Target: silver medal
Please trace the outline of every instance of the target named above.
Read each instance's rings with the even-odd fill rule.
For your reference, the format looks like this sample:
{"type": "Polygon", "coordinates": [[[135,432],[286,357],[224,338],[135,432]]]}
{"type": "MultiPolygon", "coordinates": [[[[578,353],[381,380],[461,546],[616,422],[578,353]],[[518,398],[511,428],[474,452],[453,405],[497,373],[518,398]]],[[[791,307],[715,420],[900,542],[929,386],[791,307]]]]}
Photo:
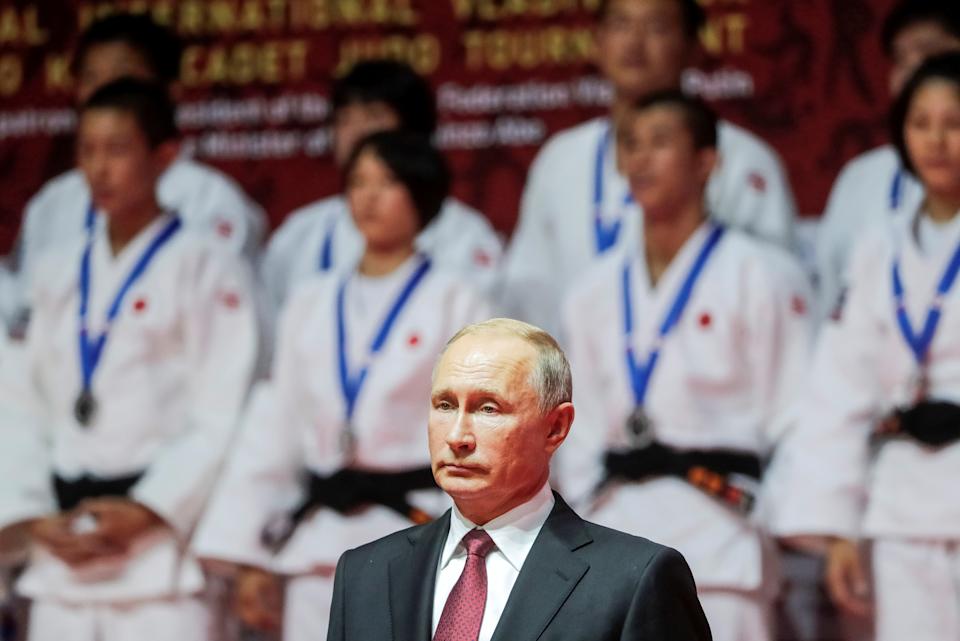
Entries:
{"type": "Polygon", "coordinates": [[[646,447],[653,443],[655,436],[653,428],[653,423],[643,406],[637,405],[629,416],[626,423],[626,431],[632,447],[639,449],[646,447]]]}
{"type": "Polygon", "coordinates": [[[74,405],[74,415],[79,424],[85,427],[89,426],[95,416],[97,408],[97,402],[90,389],[84,389],[78,396],[74,405]]]}

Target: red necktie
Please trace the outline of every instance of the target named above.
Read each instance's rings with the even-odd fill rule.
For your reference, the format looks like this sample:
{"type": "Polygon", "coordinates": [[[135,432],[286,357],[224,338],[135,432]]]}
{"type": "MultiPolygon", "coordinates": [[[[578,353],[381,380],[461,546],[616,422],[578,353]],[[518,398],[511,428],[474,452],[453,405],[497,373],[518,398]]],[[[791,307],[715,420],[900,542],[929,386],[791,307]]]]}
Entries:
{"type": "Polygon", "coordinates": [[[476,641],[481,627],[487,594],[487,583],[485,557],[496,546],[486,531],[475,529],[467,533],[462,541],[468,555],[461,575],[448,597],[441,615],[433,641],[476,641]]]}

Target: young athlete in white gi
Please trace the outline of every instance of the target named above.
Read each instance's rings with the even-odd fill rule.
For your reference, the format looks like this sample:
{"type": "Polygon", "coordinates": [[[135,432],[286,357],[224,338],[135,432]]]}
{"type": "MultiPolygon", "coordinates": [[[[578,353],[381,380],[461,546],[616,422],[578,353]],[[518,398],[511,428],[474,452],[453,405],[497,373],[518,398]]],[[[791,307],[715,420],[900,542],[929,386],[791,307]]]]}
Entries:
{"type": "Polygon", "coordinates": [[[828,544],[826,583],[835,602],[848,613],[875,618],[877,641],[925,641],[960,638],[960,506],[955,499],[960,467],[960,407],[960,324],[960,288],[955,284],[960,262],[960,53],[929,58],[906,84],[892,111],[892,133],[905,168],[919,178],[926,195],[918,210],[877,226],[857,244],[851,260],[846,298],[821,331],[797,426],[779,451],[773,468],[782,486],[775,498],[774,529],[779,534],[792,537],[822,536],[828,544]],[[872,590],[860,543],[872,543],[872,590]]]}
{"type": "Polygon", "coordinates": [[[642,230],[623,255],[610,255],[595,265],[573,289],[563,310],[574,375],[578,429],[556,472],[566,495],[580,497],[590,520],[678,548],[689,562],[715,639],[744,641],[770,639],[769,608],[773,587],[768,547],[757,508],[763,459],[777,441],[807,362],[810,332],[809,289],[800,268],[787,253],[709,218],[703,196],[716,159],[716,117],[700,102],[673,91],[649,95],[622,116],[623,167],[633,196],[645,211],[642,230]]]}
{"type": "MultiPolygon", "coordinates": [[[[334,160],[342,168],[358,139],[373,132],[397,128],[432,136],[436,126],[436,108],[433,93],[426,81],[404,63],[386,60],[361,61],[334,84],[332,93],[334,160]]],[[[274,233],[266,251],[262,271],[268,297],[278,310],[295,283],[326,271],[347,272],[353,268],[363,252],[363,238],[352,218],[344,196],[339,194],[315,202],[293,212],[274,233]]],[[[486,294],[493,288],[502,252],[501,241],[485,216],[450,196],[445,200],[440,213],[417,237],[417,249],[430,256],[437,267],[458,273],[486,294]]]]}
{"type": "Polygon", "coordinates": [[[0,456],[0,527],[31,519],[32,557],[16,588],[32,602],[28,639],[34,641],[206,640],[208,615],[198,593],[204,585],[200,565],[185,551],[220,465],[249,386],[257,350],[252,275],[240,260],[211,238],[189,231],[176,213],[162,209],[156,198],[156,183],[177,152],[174,112],[164,87],[141,80],[122,79],[101,88],[81,107],[76,156],[100,215],[88,233],[37,258],[31,301],[33,316],[25,343],[0,361],[0,437],[5,445],[0,456]]]}
{"type": "Polygon", "coordinates": [[[273,375],[246,416],[240,441],[201,529],[195,549],[204,557],[245,565],[238,579],[237,598],[241,618],[254,627],[277,627],[281,611],[274,572],[287,578],[282,633],[287,641],[321,641],[325,638],[336,563],[343,551],[440,513],[447,505],[443,494],[437,491],[430,471],[425,429],[433,363],[448,339],[463,325],[486,317],[488,307],[461,276],[447,274],[416,247],[416,236],[440,211],[450,180],[442,157],[424,137],[408,132],[387,130],[362,140],[346,165],[346,194],[353,218],[365,241],[365,252],[354,270],[341,274],[328,271],[298,285],[281,316],[273,375]]]}
{"type": "MultiPolygon", "coordinates": [[[[628,228],[638,215],[622,170],[622,159],[616,151],[617,122],[635,100],[656,90],[679,88],[683,69],[691,62],[704,15],[696,0],[607,0],[600,3],[596,32],[597,62],[614,87],[614,98],[609,117],[595,119],[560,133],[548,141],[531,166],[523,196],[519,220],[504,264],[505,286],[503,305],[508,313],[558,334],[557,310],[565,290],[587,266],[632,233],[628,228]]],[[[795,211],[793,197],[779,159],[766,144],[742,128],[725,121],[719,126],[719,162],[706,190],[711,214],[718,220],[784,246],[791,246],[795,211]]]]}
{"type": "MultiPolygon", "coordinates": [[[[894,147],[887,144],[860,154],[845,165],[835,182],[820,224],[816,249],[818,303],[818,313],[821,319],[826,318],[838,303],[852,247],[875,223],[885,224],[891,216],[900,214],[913,215],[925,196],[920,183],[904,168],[894,147]]],[[[900,0],[887,17],[882,32],[882,46],[891,61],[889,84],[891,96],[897,96],[908,78],[925,59],[936,54],[960,49],[960,4],[949,0],[900,0]]]]}
{"type": "MultiPolygon", "coordinates": [[[[139,14],[115,14],[93,23],[81,36],[74,58],[77,77],[77,100],[80,105],[104,84],[124,76],[155,80],[170,85],[175,84],[179,74],[182,45],[173,33],[153,22],[148,16],[139,14]]],[[[210,236],[229,249],[253,260],[257,255],[266,225],[263,210],[246,195],[232,178],[211,167],[181,156],[174,160],[158,182],[158,199],[163,206],[178,212],[185,226],[210,236]]],[[[100,213],[92,202],[88,184],[79,169],[74,169],[48,181],[26,206],[18,244],[18,262],[22,293],[28,291],[37,258],[47,249],[60,243],[81,237],[100,213]]],[[[24,302],[22,298],[18,309],[5,312],[13,317],[22,312],[24,302]]]]}

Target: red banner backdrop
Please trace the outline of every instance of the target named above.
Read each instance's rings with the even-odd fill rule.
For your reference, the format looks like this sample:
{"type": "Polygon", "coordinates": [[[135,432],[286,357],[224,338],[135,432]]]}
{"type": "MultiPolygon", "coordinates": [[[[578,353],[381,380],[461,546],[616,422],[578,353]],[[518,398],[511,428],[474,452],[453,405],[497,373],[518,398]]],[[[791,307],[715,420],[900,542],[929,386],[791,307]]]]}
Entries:
{"type": "MultiPolygon", "coordinates": [[[[604,111],[611,93],[592,66],[591,18],[599,0],[63,0],[0,2],[0,249],[13,243],[24,203],[44,181],[71,166],[73,127],[70,51],[78,31],[96,17],[116,10],[145,11],[172,28],[186,40],[178,118],[189,150],[199,158],[231,173],[268,211],[274,226],[293,208],[339,190],[339,178],[330,160],[328,128],[330,80],[359,58],[387,56],[404,59],[430,79],[437,92],[442,124],[437,137],[456,170],[455,194],[485,212],[499,229],[510,232],[527,168],[541,142],[552,133],[604,111]]],[[[818,215],[832,180],[844,160],[883,140],[887,69],[878,42],[879,25],[893,0],[701,0],[711,17],[702,35],[704,61],[685,76],[686,86],[711,101],[723,115],[765,137],[784,157],[803,214],[818,215]]]]}

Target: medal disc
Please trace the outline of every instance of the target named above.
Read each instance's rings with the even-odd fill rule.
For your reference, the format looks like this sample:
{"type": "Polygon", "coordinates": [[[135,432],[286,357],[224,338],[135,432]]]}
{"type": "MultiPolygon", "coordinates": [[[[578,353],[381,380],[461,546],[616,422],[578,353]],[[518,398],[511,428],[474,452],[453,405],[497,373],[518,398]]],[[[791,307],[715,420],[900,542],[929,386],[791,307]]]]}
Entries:
{"type": "Polygon", "coordinates": [[[653,424],[649,417],[642,406],[637,406],[630,415],[627,420],[627,433],[632,446],[639,449],[648,446],[654,441],[653,424]]]}
{"type": "Polygon", "coordinates": [[[76,420],[83,426],[88,426],[91,422],[96,412],[97,406],[96,400],[90,390],[85,389],[79,394],[74,406],[74,412],[76,420]]]}

